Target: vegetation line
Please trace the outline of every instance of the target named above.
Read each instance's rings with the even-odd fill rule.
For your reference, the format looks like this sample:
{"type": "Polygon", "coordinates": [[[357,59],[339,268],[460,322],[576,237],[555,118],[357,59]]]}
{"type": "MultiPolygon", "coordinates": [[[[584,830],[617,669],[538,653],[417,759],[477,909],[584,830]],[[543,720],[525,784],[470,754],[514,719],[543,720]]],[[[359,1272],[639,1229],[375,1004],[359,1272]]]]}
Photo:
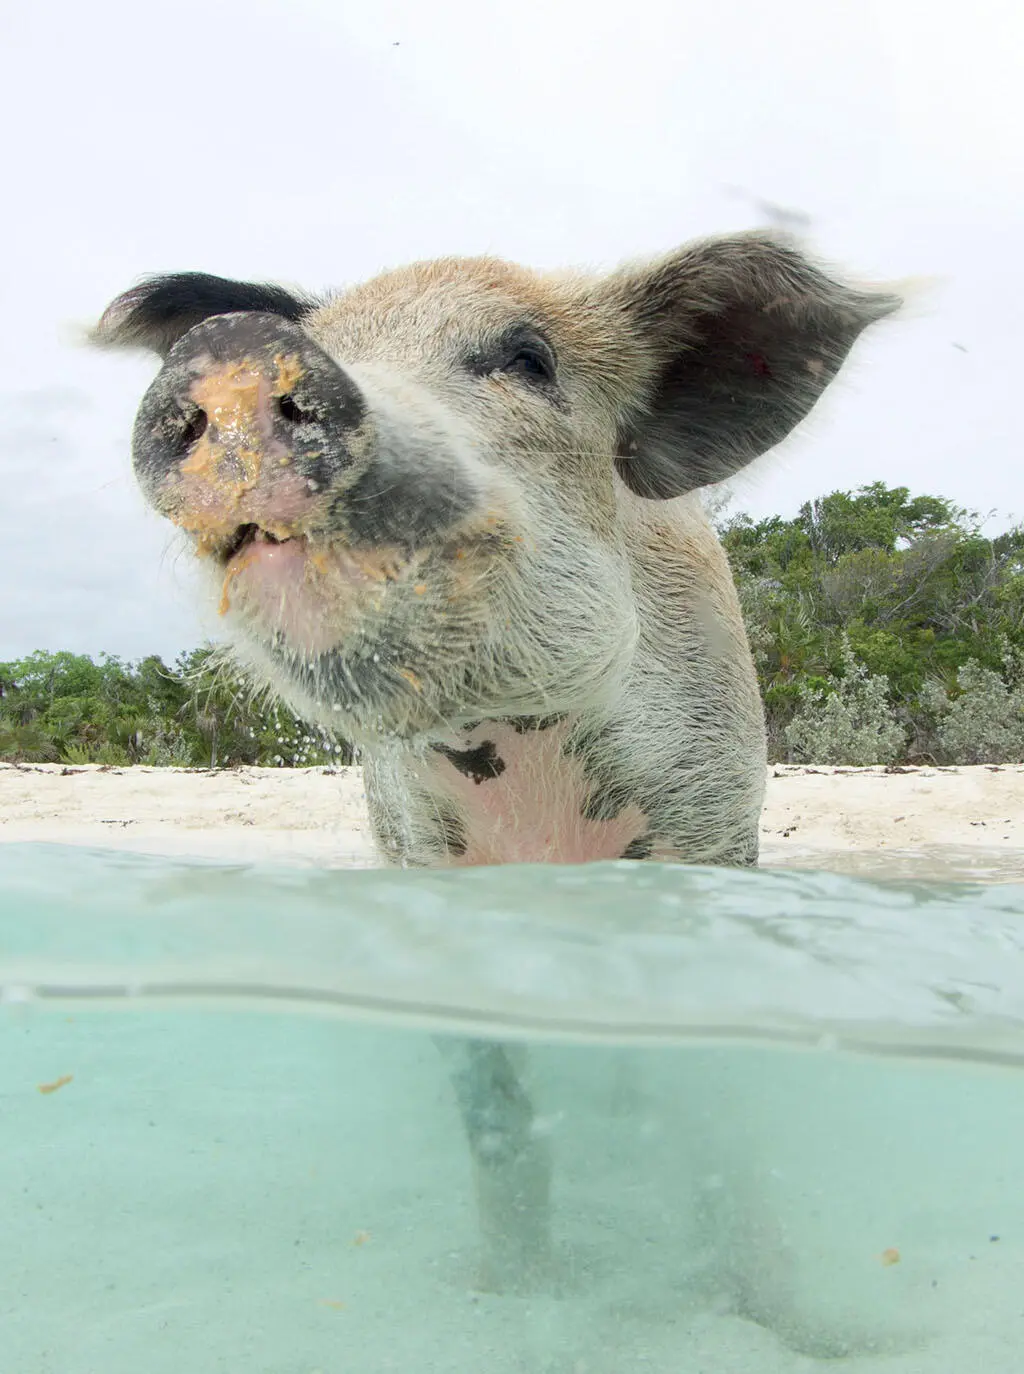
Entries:
{"type": "MultiPolygon", "coordinates": [[[[981,518],[939,497],[919,496],[878,482],[853,492],[838,491],[805,504],[794,519],[714,516],[734,572],[764,699],[770,754],[773,761],[853,765],[915,763],[956,764],[1024,762],[1024,526],[990,539],[981,533],[981,518]]],[[[288,709],[255,692],[219,663],[212,647],[181,655],[170,667],[153,655],[138,661],[39,651],[21,660],[0,663],[0,760],[228,768],[239,765],[321,766],[352,761],[349,746],[301,723],[288,709]]]]}

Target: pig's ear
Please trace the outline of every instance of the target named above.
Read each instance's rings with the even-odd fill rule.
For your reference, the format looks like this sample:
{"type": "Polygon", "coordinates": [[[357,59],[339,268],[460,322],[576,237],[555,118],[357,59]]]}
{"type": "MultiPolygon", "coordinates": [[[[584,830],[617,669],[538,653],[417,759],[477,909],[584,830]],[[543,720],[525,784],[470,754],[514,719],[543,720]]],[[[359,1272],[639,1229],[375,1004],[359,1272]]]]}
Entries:
{"type": "Polygon", "coordinates": [[[773,233],[756,232],[698,242],[649,265],[622,269],[604,281],[605,301],[613,305],[618,322],[649,360],[646,379],[637,378],[636,396],[626,401],[615,464],[624,481],[643,498],[670,498],[726,478],[780,442],[807,415],[837,373],[862,330],[896,310],[902,302],[896,294],[855,290],[831,279],[809,261],[789,239],[773,233]]]}
{"type": "Polygon", "coordinates": [[[296,322],[316,307],[317,302],[278,286],[237,281],[206,274],[189,272],[148,278],[117,297],[106,309],[91,336],[92,342],[104,347],[145,348],[165,358],[177,341],[193,327],[212,316],[238,312],[255,312],[275,314],[296,322]]]}

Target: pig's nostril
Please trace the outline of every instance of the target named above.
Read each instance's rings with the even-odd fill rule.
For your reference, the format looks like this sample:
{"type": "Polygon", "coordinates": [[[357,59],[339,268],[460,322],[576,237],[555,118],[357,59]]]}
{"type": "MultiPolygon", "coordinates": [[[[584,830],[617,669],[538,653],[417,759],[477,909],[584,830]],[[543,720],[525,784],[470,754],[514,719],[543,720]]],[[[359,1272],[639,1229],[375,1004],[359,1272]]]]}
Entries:
{"type": "Polygon", "coordinates": [[[185,457],[206,431],[208,424],[208,418],[205,412],[198,407],[190,407],[179,412],[173,426],[173,436],[171,441],[174,457],[181,458],[185,457]]]}
{"type": "Polygon", "coordinates": [[[291,395],[286,394],[277,398],[277,406],[278,412],[282,419],[289,424],[298,425],[310,422],[316,418],[312,413],[307,411],[300,406],[291,395]]]}

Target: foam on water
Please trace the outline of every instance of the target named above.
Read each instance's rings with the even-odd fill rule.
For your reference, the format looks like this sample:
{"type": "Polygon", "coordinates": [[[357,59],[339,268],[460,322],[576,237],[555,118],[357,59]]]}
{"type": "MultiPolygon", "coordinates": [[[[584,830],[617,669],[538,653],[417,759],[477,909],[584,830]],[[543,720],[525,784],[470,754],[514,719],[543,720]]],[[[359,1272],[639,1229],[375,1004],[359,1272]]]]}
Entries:
{"type": "Polygon", "coordinates": [[[0,1183],[6,1236],[0,1255],[0,1368],[21,1374],[302,1373],[385,1370],[559,1374],[808,1371],[824,1359],[853,1371],[1018,1371],[1024,1250],[1024,889],[1012,885],[889,883],[811,872],[745,873],[630,865],[424,873],[298,871],[28,845],[0,847],[0,1183]],[[472,1286],[476,1231],[469,1158],[434,1035],[440,1031],[524,1041],[540,1130],[550,1136],[555,1162],[554,1226],[560,1260],[549,1284],[520,1297],[481,1294],[472,1286]]]}

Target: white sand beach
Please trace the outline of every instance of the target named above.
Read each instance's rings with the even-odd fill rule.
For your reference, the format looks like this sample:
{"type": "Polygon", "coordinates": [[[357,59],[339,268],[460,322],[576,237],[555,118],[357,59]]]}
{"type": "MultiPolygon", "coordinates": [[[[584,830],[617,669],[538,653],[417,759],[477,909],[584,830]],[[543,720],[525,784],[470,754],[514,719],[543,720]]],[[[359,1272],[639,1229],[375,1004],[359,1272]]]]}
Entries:
{"type": "MultiPolygon", "coordinates": [[[[341,867],[376,864],[360,770],[249,768],[225,771],[0,764],[0,842],[38,841],[240,861],[256,860],[341,867]]],[[[769,768],[767,800],[762,820],[762,865],[828,868],[869,873],[1024,880],[1024,765],[885,770],[775,765],[769,768]]]]}

